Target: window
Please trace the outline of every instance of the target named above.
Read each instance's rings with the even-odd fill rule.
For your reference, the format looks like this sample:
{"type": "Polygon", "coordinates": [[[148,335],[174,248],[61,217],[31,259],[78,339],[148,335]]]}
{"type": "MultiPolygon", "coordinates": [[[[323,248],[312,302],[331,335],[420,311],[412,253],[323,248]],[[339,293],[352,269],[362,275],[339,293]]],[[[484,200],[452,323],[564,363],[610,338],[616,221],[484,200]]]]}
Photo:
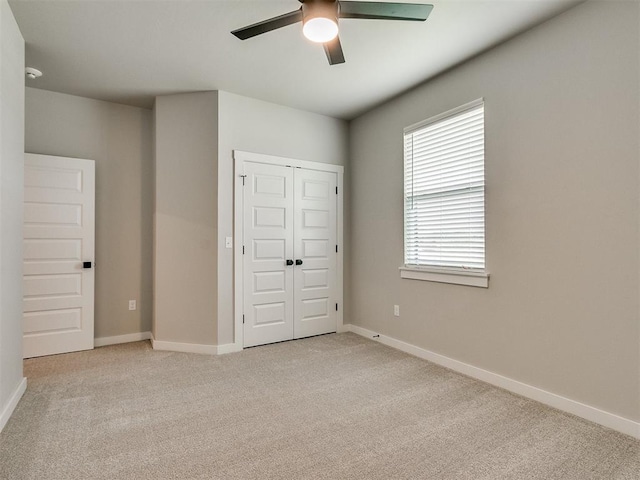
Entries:
{"type": "Polygon", "coordinates": [[[401,273],[403,278],[439,281],[486,287],[488,283],[488,275],[485,271],[484,196],[484,104],[481,99],[405,129],[404,136],[404,242],[405,258],[401,273]]]}

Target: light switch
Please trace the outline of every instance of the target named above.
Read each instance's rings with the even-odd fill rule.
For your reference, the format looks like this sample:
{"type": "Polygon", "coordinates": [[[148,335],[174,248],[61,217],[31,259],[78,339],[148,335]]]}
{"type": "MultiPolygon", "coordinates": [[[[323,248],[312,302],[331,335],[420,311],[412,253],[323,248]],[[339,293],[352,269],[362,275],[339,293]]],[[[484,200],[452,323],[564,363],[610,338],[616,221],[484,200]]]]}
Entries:
{"type": "Polygon", "coordinates": [[[229,249],[233,248],[233,238],[231,237],[226,237],[225,240],[225,246],[228,250],[229,249]]]}

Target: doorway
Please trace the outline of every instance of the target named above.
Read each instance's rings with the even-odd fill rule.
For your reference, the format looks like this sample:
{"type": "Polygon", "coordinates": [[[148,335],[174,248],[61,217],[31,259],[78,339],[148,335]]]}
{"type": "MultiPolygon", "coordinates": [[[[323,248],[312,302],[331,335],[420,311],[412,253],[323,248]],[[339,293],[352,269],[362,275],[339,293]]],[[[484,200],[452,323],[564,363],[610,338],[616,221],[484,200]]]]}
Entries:
{"type": "Polygon", "coordinates": [[[335,332],[342,324],[342,195],[341,188],[343,167],[339,166],[234,151],[236,183],[235,209],[236,237],[235,273],[236,277],[236,342],[247,347],[335,332]]]}
{"type": "Polygon", "coordinates": [[[90,349],[94,348],[94,259],[95,161],[89,160],[25,153],[24,193],[23,258],[24,311],[23,318],[23,357],[27,358],[90,349]]]}

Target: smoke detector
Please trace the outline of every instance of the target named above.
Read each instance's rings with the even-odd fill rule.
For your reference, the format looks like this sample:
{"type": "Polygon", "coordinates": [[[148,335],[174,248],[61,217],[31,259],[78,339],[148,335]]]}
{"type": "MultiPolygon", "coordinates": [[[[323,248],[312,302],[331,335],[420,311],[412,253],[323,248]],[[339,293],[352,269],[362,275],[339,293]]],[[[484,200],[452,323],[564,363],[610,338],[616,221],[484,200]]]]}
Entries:
{"type": "Polygon", "coordinates": [[[31,79],[35,79],[40,77],[43,75],[41,71],[37,69],[30,67],[26,67],[25,71],[27,78],[31,79]]]}

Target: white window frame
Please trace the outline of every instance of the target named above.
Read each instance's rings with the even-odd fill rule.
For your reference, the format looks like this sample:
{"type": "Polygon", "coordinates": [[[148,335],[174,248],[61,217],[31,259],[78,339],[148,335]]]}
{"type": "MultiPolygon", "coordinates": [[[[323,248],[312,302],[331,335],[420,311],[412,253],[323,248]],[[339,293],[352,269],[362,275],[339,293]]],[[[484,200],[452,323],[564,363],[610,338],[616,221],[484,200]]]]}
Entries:
{"type": "MultiPolygon", "coordinates": [[[[420,280],[463,285],[488,288],[489,278],[489,274],[486,268],[486,249],[485,251],[485,269],[472,269],[448,267],[441,267],[433,265],[410,265],[404,264],[400,269],[400,276],[404,279],[420,280]]],[[[484,99],[481,98],[423,121],[405,128],[404,135],[414,132],[420,129],[474,108],[484,104],[484,99]]],[[[404,228],[406,228],[406,211],[403,215],[404,228]]],[[[406,197],[405,186],[403,183],[404,198],[406,197]]],[[[407,158],[404,158],[403,167],[406,165],[407,158]]],[[[406,250],[403,250],[404,259],[406,257],[406,250]]]]}

